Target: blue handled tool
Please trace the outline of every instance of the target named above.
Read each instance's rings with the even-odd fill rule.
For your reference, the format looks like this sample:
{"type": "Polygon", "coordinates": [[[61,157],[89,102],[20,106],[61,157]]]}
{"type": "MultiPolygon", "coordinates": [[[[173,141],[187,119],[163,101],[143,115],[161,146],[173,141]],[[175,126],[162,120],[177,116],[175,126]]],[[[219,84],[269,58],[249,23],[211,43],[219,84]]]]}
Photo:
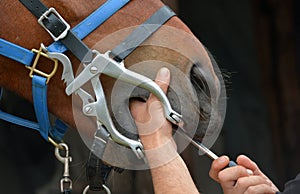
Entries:
{"type": "MultiPolygon", "coordinates": [[[[218,156],[204,145],[201,143],[196,141],[190,137],[184,132],[185,130],[180,127],[179,127],[177,131],[178,133],[184,137],[189,141],[193,144],[192,145],[198,149],[200,153],[202,152],[212,159],[214,160],[219,158],[219,156],[218,156]]],[[[228,165],[228,167],[230,167],[237,166],[237,165],[234,161],[230,161],[228,165]]],[[[247,170],[247,171],[249,175],[253,175],[253,174],[252,170],[248,169],[247,170]]]]}

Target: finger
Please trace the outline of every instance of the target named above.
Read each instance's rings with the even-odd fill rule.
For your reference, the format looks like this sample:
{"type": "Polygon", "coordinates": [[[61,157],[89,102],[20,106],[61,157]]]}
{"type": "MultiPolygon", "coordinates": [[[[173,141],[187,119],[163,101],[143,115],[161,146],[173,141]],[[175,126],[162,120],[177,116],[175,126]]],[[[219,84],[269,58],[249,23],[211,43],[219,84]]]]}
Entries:
{"type": "MultiPolygon", "coordinates": [[[[161,68],[157,74],[156,78],[155,79],[155,83],[158,84],[158,85],[163,91],[165,93],[167,92],[170,80],[170,73],[169,69],[168,69],[164,67],[162,68],[161,68]]],[[[151,93],[150,97],[149,98],[150,101],[153,101],[158,99],[151,93]]]]}
{"type": "Polygon", "coordinates": [[[237,180],[235,184],[235,187],[238,188],[243,188],[247,189],[249,187],[257,185],[265,184],[269,186],[271,189],[271,184],[268,182],[262,177],[258,175],[254,175],[252,176],[242,177],[237,180]]]}
{"type": "Polygon", "coordinates": [[[168,68],[164,67],[160,69],[155,80],[155,81],[160,87],[163,91],[165,93],[166,93],[169,85],[170,79],[170,72],[168,68]]]}
{"type": "Polygon", "coordinates": [[[216,181],[219,182],[219,180],[218,176],[219,172],[227,166],[228,166],[229,162],[229,158],[226,156],[222,156],[218,158],[219,159],[214,160],[211,166],[209,173],[210,177],[216,181]]]}
{"type": "Polygon", "coordinates": [[[259,185],[251,186],[247,188],[247,190],[243,193],[246,194],[274,194],[278,191],[276,190],[275,190],[267,184],[261,184],[259,185]]]}
{"type": "Polygon", "coordinates": [[[240,155],[239,157],[238,155],[237,162],[238,164],[243,166],[248,169],[252,170],[254,173],[255,174],[261,174],[261,172],[255,162],[254,163],[251,159],[244,155],[240,155]]]}
{"type": "Polygon", "coordinates": [[[145,114],[145,105],[146,107],[145,103],[137,100],[131,100],[129,106],[131,113],[132,117],[136,120],[136,119],[140,120],[139,118],[144,112],[145,114]]]}
{"type": "Polygon", "coordinates": [[[242,177],[248,177],[249,175],[247,171],[247,169],[242,166],[233,166],[235,167],[230,167],[223,170],[218,174],[218,177],[221,183],[228,186],[232,186],[236,184],[236,181],[242,177]]]}

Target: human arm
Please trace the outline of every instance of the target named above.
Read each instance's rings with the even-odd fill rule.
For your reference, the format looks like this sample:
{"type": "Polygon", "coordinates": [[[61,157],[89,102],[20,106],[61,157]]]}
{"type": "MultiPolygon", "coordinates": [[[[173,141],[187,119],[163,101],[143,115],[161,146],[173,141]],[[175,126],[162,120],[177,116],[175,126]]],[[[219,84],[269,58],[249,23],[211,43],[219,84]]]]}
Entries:
{"type": "Polygon", "coordinates": [[[238,166],[226,168],[229,163],[229,159],[227,156],[223,156],[214,161],[213,162],[209,173],[212,179],[213,179],[221,184],[224,194],[243,194],[241,193],[248,194],[275,194],[278,190],[277,188],[267,176],[263,174],[255,163],[247,157],[241,154],[237,159],[238,166]],[[253,172],[253,175],[249,175],[247,168],[253,172]]]}
{"type": "MultiPolygon", "coordinates": [[[[176,145],[172,137],[172,124],[165,119],[162,105],[156,97],[151,94],[147,102],[133,101],[130,106],[132,115],[138,127],[140,139],[143,144],[149,164],[151,172],[155,193],[174,194],[180,194],[185,193],[194,194],[199,193],[196,187],[184,162],[180,156],[176,151],[176,145]]],[[[168,69],[162,68],[158,74],[155,81],[162,89],[166,94],[170,80],[170,73],[168,69]]]]}

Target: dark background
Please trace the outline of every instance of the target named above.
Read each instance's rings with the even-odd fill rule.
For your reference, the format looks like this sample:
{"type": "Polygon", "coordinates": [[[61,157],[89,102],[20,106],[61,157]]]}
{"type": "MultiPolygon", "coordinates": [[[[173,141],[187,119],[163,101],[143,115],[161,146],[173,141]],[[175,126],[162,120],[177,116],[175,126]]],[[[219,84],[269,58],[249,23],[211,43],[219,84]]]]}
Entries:
{"type": "MultiPolygon", "coordinates": [[[[226,119],[221,136],[216,144],[216,152],[225,153],[233,159],[240,154],[245,154],[251,157],[270,178],[282,189],[286,181],[293,178],[300,170],[300,133],[299,129],[300,113],[300,81],[299,77],[300,73],[299,37],[300,19],[299,15],[300,5],[299,1],[293,0],[255,0],[251,1],[217,0],[206,1],[200,0],[179,0],[177,7],[179,16],[191,29],[200,40],[216,58],[219,68],[231,76],[227,81],[227,94],[228,98],[226,119]]],[[[195,178],[200,171],[196,168],[192,170],[195,178]]],[[[211,190],[206,192],[211,193],[211,190]]]]}

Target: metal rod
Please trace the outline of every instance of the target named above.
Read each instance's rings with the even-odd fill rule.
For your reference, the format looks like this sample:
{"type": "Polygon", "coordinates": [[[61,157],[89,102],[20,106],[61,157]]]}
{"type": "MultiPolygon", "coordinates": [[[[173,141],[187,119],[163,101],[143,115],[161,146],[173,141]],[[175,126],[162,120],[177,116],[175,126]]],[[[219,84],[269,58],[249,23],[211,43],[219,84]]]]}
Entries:
{"type": "MultiPolygon", "coordinates": [[[[219,158],[219,157],[204,145],[201,143],[194,140],[186,134],[185,130],[183,128],[179,127],[178,128],[177,132],[185,138],[192,143],[192,145],[212,159],[214,160],[219,158]]],[[[230,167],[237,166],[237,165],[234,161],[230,161],[228,166],[230,167]]],[[[248,169],[247,168],[247,172],[249,175],[253,175],[254,174],[252,170],[248,169]]]]}
{"type": "Polygon", "coordinates": [[[197,142],[190,137],[184,132],[185,130],[180,127],[179,127],[177,131],[177,132],[185,138],[192,143],[192,145],[198,149],[199,150],[206,154],[207,156],[214,160],[220,157],[218,157],[218,156],[206,147],[206,146],[199,142],[197,142]]]}

